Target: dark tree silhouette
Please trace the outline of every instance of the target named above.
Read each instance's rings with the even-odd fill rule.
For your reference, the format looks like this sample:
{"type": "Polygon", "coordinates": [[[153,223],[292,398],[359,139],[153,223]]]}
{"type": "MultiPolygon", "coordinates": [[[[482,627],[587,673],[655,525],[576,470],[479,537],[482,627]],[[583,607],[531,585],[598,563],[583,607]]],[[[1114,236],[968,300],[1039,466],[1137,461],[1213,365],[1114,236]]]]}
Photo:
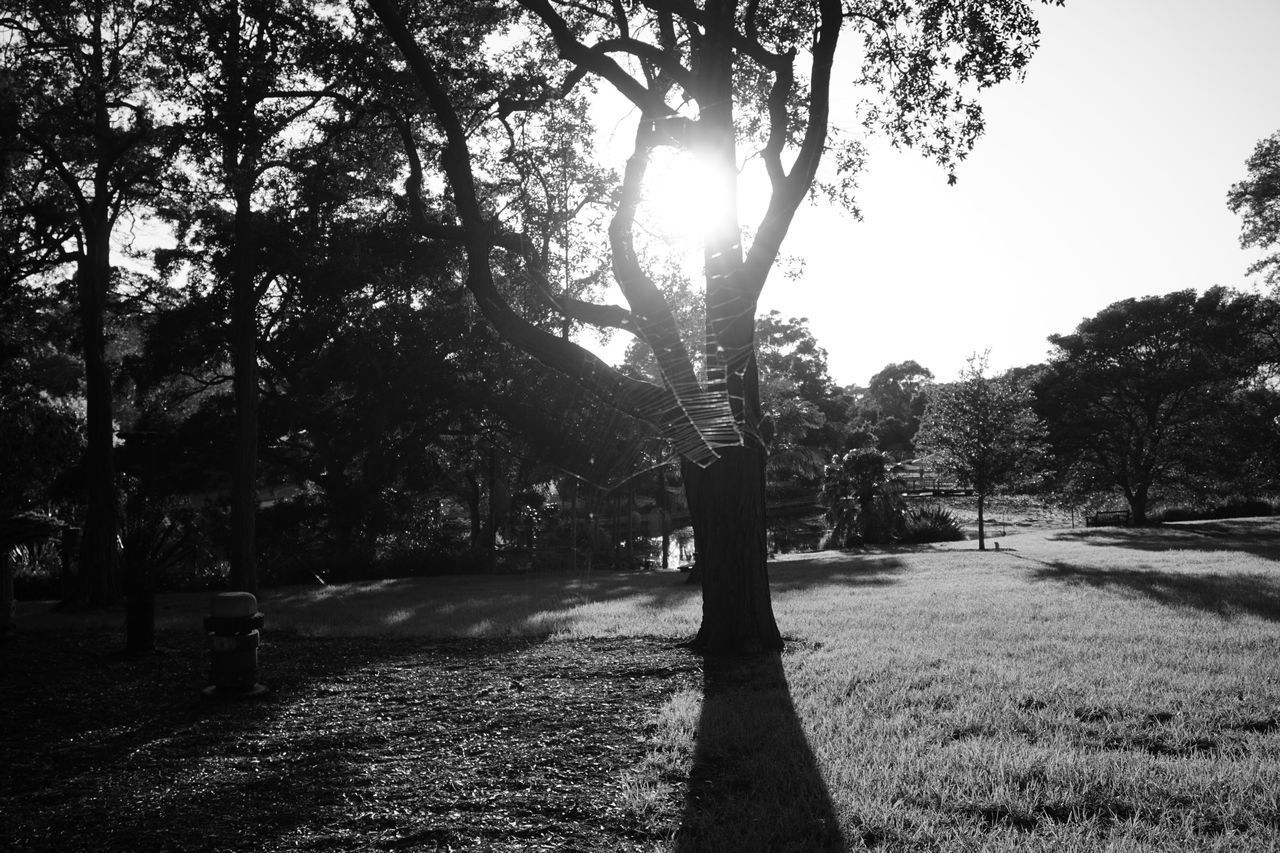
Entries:
{"type": "MultiPolygon", "coordinates": [[[[583,385],[593,396],[661,431],[680,455],[703,575],[703,621],[695,645],[712,652],[745,652],[779,648],[782,642],[771,609],[766,569],[765,464],[754,335],[756,303],[799,205],[813,187],[824,152],[835,143],[829,132],[831,76],[838,39],[847,32],[863,55],[859,80],[875,98],[871,122],[904,144],[918,146],[950,170],[982,130],[976,90],[1020,73],[1034,51],[1038,27],[1025,1],[1001,0],[957,6],[932,2],[794,3],[657,0],[634,4],[540,0],[487,4],[433,4],[429,13],[387,0],[368,0],[423,94],[449,195],[436,217],[417,216],[423,237],[456,241],[468,251],[467,287],[502,337],[583,385]],[[493,160],[484,130],[522,118],[533,122],[588,77],[615,90],[637,114],[634,143],[614,204],[608,231],[613,275],[630,308],[600,305],[549,292],[547,254],[519,219],[502,216],[502,197],[487,180],[493,160]],[[643,265],[633,237],[649,159],[663,146],[691,153],[708,179],[711,211],[703,234],[706,319],[700,377],[670,305],[643,265]],[[544,331],[512,306],[497,257],[518,258],[528,279],[568,319],[622,330],[643,340],[654,354],[662,379],[654,384],[622,374],[570,340],[544,331]],[[744,247],[736,197],[740,152],[749,146],[761,158],[773,192],[750,245],[744,247]],[[497,29],[518,20],[519,48],[483,69],[484,52],[466,48],[455,25],[479,16],[497,29]],[[440,28],[446,16],[456,28],[440,28]]],[[[413,201],[427,184],[419,172],[412,175],[410,207],[423,215],[426,207],[413,201]]],[[[846,166],[859,160],[857,145],[843,147],[835,160],[846,166]]],[[[851,175],[846,174],[835,189],[851,191],[851,175]]]]}
{"type": "Polygon", "coordinates": [[[152,8],[99,0],[79,0],[55,5],[24,0],[10,4],[0,25],[8,64],[0,98],[5,119],[0,141],[4,146],[6,198],[20,203],[2,217],[6,226],[16,226],[19,242],[6,249],[6,278],[48,269],[51,264],[73,262],[85,379],[87,445],[84,460],[86,507],[80,566],[80,597],[92,604],[107,603],[120,597],[116,474],[112,450],[114,440],[112,378],[106,355],[105,319],[113,286],[112,239],[120,219],[141,201],[154,196],[165,158],[157,148],[161,135],[152,114],[155,90],[164,85],[167,70],[148,61],[160,33],[152,8]]]}
{"type": "Polygon", "coordinates": [[[1266,303],[1253,296],[1215,287],[1200,296],[1193,290],[1117,302],[1082,322],[1072,334],[1049,336],[1057,351],[1036,384],[1036,410],[1049,426],[1049,437],[1059,461],[1104,488],[1117,488],[1129,503],[1133,524],[1145,524],[1153,487],[1178,482],[1214,464],[1214,453],[1232,395],[1256,378],[1265,353],[1260,344],[1270,321],[1266,303]]]}

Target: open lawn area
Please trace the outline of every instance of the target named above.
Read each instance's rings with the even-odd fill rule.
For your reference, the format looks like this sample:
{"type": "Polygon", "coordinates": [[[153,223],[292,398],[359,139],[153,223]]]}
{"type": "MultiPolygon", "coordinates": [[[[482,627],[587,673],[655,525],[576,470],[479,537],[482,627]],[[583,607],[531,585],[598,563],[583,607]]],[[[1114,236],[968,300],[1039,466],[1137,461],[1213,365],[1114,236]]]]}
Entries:
{"type": "Polygon", "coordinates": [[[0,742],[0,850],[620,850],[669,851],[976,850],[1280,850],[1280,522],[1244,519],[1141,530],[1099,528],[1021,533],[980,554],[973,541],[895,551],[793,555],[771,563],[775,610],[789,646],[781,656],[707,664],[677,645],[697,630],[699,595],[676,573],[435,578],[268,591],[261,665],[269,696],[242,704],[201,705],[207,665],[200,624],[203,596],[164,596],[159,611],[161,655],[136,662],[112,656],[123,643],[120,613],[62,615],[33,602],[19,608],[19,637],[0,646],[0,683],[6,734],[0,742]]]}

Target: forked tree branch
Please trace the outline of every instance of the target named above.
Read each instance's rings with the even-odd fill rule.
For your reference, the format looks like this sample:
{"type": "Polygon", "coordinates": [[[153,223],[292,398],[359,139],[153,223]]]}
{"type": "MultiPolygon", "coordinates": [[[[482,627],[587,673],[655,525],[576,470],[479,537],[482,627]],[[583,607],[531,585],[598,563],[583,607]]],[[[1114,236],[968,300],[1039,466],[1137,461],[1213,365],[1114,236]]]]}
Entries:
{"type": "MultiPolygon", "coordinates": [[[[487,222],[491,232],[492,245],[513,253],[522,260],[539,297],[548,305],[568,319],[605,328],[614,328],[638,335],[638,326],[632,313],[619,306],[601,304],[578,299],[566,294],[555,294],[548,280],[542,259],[529,238],[522,234],[498,228],[487,222]]],[[[396,121],[409,166],[409,172],[405,185],[411,222],[419,234],[428,238],[466,246],[470,231],[464,226],[433,221],[427,214],[422,199],[422,190],[425,182],[423,168],[412,131],[407,121],[402,118],[396,121]]]]}
{"type": "Polygon", "coordinates": [[[502,337],[550,367],[567,374],[609,404],[644,421],[661,426],[663,413],[676,408],[667,389],[624,375],[584,348],[539,328],[516,313],[496,287],[489,255],[496,235],[491,223],[483,216],[476,189],[467,135],[449,96],[432,63],[413,36],[391,0],[368,0],[368,3],[402,53],[445,137],[441,162],[454,194],[454,201],[464,232],[462,239],[468,261],[467,284],[481,310],[502,337]]]}
{"type": "Polygon", "coordinates": [[[843,19],[840,0],[820,0],[820,24],[815,33],[812,54],[809,97],[805,132],[789,174],[781,177],[781,140],[775,137],[779,117],[775,114],[773,92],[770,97],[771,127],[769,144],[775,147],[772,154],[766,153],[766,164],[772,155],[776,165],[769,167],[773,188],[768,206],[761,220],[745,262],[745,273],[757,298],[776,259],[796,211],[813,183],[828,135],[830,100],[830,81],[834,55],[843,19]]]}

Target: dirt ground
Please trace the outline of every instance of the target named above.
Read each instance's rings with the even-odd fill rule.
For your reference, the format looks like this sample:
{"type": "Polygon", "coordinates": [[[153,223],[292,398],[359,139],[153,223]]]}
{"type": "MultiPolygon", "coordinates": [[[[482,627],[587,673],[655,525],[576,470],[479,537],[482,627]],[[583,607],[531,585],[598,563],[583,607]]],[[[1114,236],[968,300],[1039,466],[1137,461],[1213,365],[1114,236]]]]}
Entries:
{"type": "Polygon", "coordinates": [[[651,714],[674,689],[700,686],[700,659],[664,639],[601,639],[582,641],[317,639],[270,633],[261,651],[261,677],[272,689],[263,699],[210,705],[199,698],[207,673],[207,653],[198,639],[162,633],[163,653],[137,661],[111,655],[121,642],[118,630],[74,634],[31,633],[0,644],[0,696],[4,697],[5,736],[0,741],[0,849],[10,851],[462,850],[647,850],[676,831],[670,820],[636,815],[619,802],[622,771],[642,757],[651,714]]]}

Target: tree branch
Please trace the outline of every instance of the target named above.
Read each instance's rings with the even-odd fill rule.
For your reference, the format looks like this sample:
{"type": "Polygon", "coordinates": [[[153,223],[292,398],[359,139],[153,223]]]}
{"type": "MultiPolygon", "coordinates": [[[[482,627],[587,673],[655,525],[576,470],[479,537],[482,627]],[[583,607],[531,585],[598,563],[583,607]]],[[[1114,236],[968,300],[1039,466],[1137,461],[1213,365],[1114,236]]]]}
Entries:
{"type": "Polygon", "coordinates": [[[517,0],[521,5],[542,20],[552,35],[563,58],[575,65],[599,76],[609,82],[621,94],[639,108],[644,115],[652,118],[676,115],[677,111],[670,108],[661,95],[638,81],[602,51],[587,46],[576,38],[568,24],[552,7],[548,0],[517,0]]]}
{"type": "MultiPolygon", "coordinates": [[[[662,413],[672,408],[669,393],[663,388],[625,376],[579,345],[551,334],[520,317],[503,298],[494,281],[488,253],[494,242],[494,229],[481,213],[475,186],[467,137],[448,95],[431,62],[416,41],[390,0],[368,0],[370,6],[406,59],[445,137],[441,163],[454,191],[455,203],[465,233],[463,242],[468,260],[467,284],[481,310],[503,338],[549,366],[568,375],[611,406],[662,427],[662,413]]],[[[544,1],[548,13],[558,19],[544,1]]]]}
{"type": "MultiPolygon", "coordinates": [[[[813,182],[826,143],[829,122],[830,80],[835,50],[843,20],[840,0],[821,0],[819,27],[815,33],[812,55],[807,126],[790,173],[779,183],[775,182],[768,207],[762,218],[746,260],[744,271],[757,298],[774,262],[796,211],[813,182]]],[[[773,92],[771,94],[771,125],[777,121],[777,116],[772,115],[773,92]]]]}

